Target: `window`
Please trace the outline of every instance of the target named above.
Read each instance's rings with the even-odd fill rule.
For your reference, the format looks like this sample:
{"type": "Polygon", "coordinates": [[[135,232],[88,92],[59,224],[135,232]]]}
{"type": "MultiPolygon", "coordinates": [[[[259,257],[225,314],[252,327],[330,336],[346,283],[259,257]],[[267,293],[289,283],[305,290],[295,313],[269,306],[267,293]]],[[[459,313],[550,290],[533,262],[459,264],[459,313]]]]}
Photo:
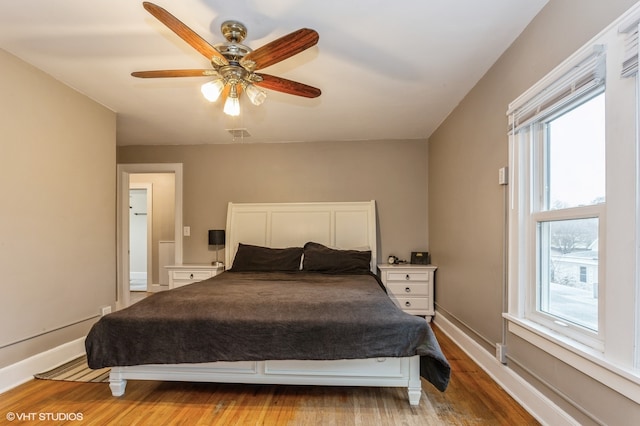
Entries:
{"type": "Polygon", "coordinates": [[[639,6],[628,16],[622,17],[509,105],[509,188],[508,311],[505,315],[510,332],[626,395],[632,395],[640,384],[640,222],[640,150],[636,123],[640,122],[638,103],[638,41],[640,10],[639,6]],[[634,386],[618,385],[632,381],[634,386]]]}
{"type": "Polygon", "coordinates": [[[605,201],[605,93],[600,93],[593,98],[581,97],[578,104],[544,122],[546,128],[544,146],[545,152],[545,191],[542,209],[551,210],[598,204],[605,201]]]}
{"type": "Polygon", "coordinates": [[[528,198],[527,214],[518,217],[526,246],[526,258],[521,259],[523,268],[527,270],[523,301],[522,317],[595,348],[601,349],[604,343],[601,325],[603,305],[597,296],[600,286],[606,284],[600,278],[603,268],[599,260],[605,251],[599,242],[604,240],[602,221],[606,207],[606,151],[605,147],[606,113],[605,47],[597,44],[579,58],[576,63],[550,85],[511,112],[512,142],[518,144],[523,167],[516,172],[528,174],[520,180],[527,185],[518,190],[528,198]],[[591,270],[591,282],[586,281],[587,267],[591,270]]]}
{"type": "Polygon", "coordinates": [[[553,321],[562,327],[568,327],[567,322],[597,334],[599,311],[597,293],[597,280],[593,283],[586,283],[586,267],[580,265],[586,257],[593,262],[593,268],[597,277],[598,263],[598,249],[593,250],[585,247],[581,240],[592,246],[597,240],[598,218],[546,221],[538,223],[538,247],[540,259],[537,284],[536,313],[547,315],[553,321]]]}
{"type": "MultiPolygon", "coordinates": [[[[586,283],[587,281],[587,268],[584,266],[580,266],[579,277],[580,282],[582,283],[586,283]]],[[[594,292],[594,297],[596,297],[596,292],[594,292]]],[[[594,259],[597,260],[597,259],[598,258],[594,259]]]]}
{"type": "Polygon", "coordinates": [[[578,340],[599,347],[602,339],[598,322],[601,309],[594,286],[598,286],[600,221],[605,208],[605,95],[604,78],[592,83],[592,88],[570,96],[572,102],[562,101],[560,109],[547,108],[548,113],[539,114],[531,119],[530,128],[539,128],[539,132],[522,129],[528,139],[522,142],[531,145],[535,158],[540,158],[533,165],[532,193],[537,195],[532,204],[531,228],[535,230],[535,252],[537,256],[535,275],[532,279],[535,283],[535,296],[531,297],[527,317],[557,331],[567,334],[578,340]],[[592,269],[593,283],[586,282],[586,264],[592,269]]]}

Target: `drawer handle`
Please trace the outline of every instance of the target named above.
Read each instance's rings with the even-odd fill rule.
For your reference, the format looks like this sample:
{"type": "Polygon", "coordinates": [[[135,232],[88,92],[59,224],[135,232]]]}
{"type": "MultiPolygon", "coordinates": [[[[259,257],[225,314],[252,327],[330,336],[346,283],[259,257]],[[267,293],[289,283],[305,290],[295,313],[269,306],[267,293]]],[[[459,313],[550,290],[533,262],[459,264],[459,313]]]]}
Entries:
{"type": "Polygon", "coordinates": [[[406,287],[405,290],[406,293],[410,293],[411,292],[411,288],[410,287],[406,287]]]}
{"type": "Polygon", "coordinates": [[[410,280],[410,276],[408,273],[405,278],[406,280],[410,280]]]}
{"type": "Polygon", "coordinates": [[[190,274],[190,279],[193,279],[194,277],[193,273],[190,274]]]}
{"type": "Polygon", "coordinates": [[[406,307],[411,307],[411,303],[410,301],[406,301],[405,304],[406,307]]]}

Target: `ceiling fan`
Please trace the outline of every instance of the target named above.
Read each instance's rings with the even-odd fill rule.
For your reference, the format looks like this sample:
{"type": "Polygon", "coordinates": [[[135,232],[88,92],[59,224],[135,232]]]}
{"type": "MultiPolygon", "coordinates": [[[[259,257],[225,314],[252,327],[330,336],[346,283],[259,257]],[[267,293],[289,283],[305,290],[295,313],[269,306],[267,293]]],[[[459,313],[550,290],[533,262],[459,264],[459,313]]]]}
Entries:
{"type": "Polygon", "coordinates": [[[133,77],[148,78],[185,77],[214,77],[214,80],[205,83],[201,88],[203,94],[209,101],[214,102],[221,97],[226,98],[224,112],[229,115],[236,116],[240,114],[239,95],[244,91],[253,104],[259,105],[266,99],[266,92],[260,88],[273,90],[293,95],[311,98],[320,97],[320,89],[301,83],[256,71],[280,62],[317,44],[319,36],[315,30],[303,28],[275,40],[255,50],[241,44],[247,33],[247,29],[242,23],[235,21],[224,21],[221,26],[221,31],[227,42],[212,45],[163,8],[149,2],[143,2],[143,7],[156,18],[210,61],[213,69],[193,69],[138,71],[131,73],[133,77]]]}

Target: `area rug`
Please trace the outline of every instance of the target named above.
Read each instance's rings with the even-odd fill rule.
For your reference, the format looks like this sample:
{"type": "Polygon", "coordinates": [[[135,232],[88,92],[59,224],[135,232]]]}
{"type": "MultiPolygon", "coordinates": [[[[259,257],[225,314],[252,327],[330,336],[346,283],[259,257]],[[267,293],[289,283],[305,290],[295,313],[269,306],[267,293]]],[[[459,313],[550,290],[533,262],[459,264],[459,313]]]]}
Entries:
{"type": "Polygon", "coordinates": [[[96,370],[93,370],[88,367],[86,355],[84,355],[46,372],[40,373],[33,376],[38,379],[65,381],[84,382],[108,382],[109,380],[110,368],[104,368],[96,370]]]}

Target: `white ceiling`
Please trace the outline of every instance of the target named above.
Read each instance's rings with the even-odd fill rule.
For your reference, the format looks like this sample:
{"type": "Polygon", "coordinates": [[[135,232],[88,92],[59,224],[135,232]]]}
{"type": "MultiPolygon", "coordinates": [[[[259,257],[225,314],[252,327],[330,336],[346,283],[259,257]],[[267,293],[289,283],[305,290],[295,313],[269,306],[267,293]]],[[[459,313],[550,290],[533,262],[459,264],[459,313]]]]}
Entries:
{"type": "Polygon", "coordinates": [[[161,69],[210,68],[208,61],[143,9],[141,0],[22,0],[0,2],[0,47],[37,67],[117,113],[117,145],[233,143],[227,128],[246,128],[252,136],[243,142],[278,142],[397,139],[426,139],[543,7],[548,0],[325,0],[321,1],[287,0],[154,0],[213,45],[223,41],[219,24],[228,19],[240,20],[249,28],[245,44],[254,49],[302,27],[315,29],[320,35],[319,44],[293,57],[260,71],[320,88],[323,94],[314,100],[269,91],[267,100],[260,107],[252,106],[246,97],[241,98],[241,115],[234,119],[222,113],[222,104],[209,104],[198,91],[205,78],[140,79],[129,76],[132,71],[161,69]]]}

